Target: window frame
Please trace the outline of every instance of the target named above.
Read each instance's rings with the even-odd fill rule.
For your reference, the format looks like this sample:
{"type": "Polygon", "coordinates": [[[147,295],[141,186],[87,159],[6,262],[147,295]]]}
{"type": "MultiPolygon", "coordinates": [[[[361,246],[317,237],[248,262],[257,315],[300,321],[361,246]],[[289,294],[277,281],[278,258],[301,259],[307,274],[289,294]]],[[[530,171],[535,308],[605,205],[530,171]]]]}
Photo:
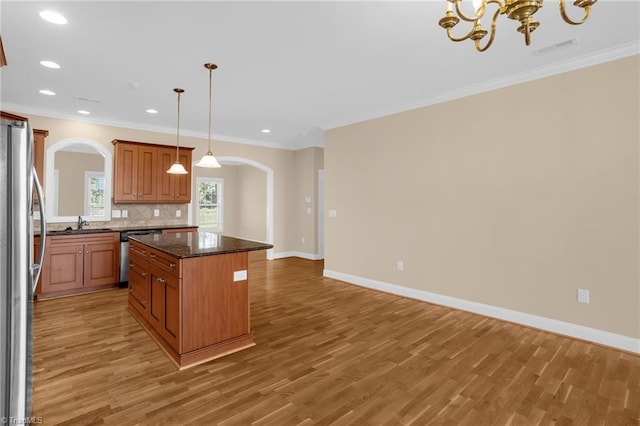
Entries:
{"type": "MultiPolygon", "coordinates": [[[[91,215],[91,207],[90,203],[91,197],[91,179],[102,179],[104,182],[104,186],[103,191],[105,198],[105,206],[107,202],[111,202],[106,200],[107,193],[106,192],[106,181],[105,172],[101,171],[85,171],[84,182],[84,197],[83,208],[84,212],[83,216],[88,218],[93,217],[98,217],[91,215]]],[[[55,208],[57,212],[57,204],[55,208]]],[[[106,207],[103,207],[105,210],[106,213],[106,207]]],[[[57,175],[55,179],[58,179],[57,175]]],[[[99,215],[101,217],[105,215],[99,215]]],[[[58,183],[56,181],[56,186],[58,183]]]]}
{"type": "MultiPolygon", "coordinates": [[[[223,207],[224,182],[224,178],[204,177],[196,177],[196,201],[195,205],[196,211],[195,217],[197,226],[202,229],[217,232],[223,232],[223,213],[224,205],[223,207]],[[200,187],[201,183],[213,183],[217,185],[217,204],[213,205],[217,207],[218,217],[218,228],[205,228],[201,226],[200,207],[200,187]]],[[[209,207],[209,204],[205,205],[209,207]]]]}

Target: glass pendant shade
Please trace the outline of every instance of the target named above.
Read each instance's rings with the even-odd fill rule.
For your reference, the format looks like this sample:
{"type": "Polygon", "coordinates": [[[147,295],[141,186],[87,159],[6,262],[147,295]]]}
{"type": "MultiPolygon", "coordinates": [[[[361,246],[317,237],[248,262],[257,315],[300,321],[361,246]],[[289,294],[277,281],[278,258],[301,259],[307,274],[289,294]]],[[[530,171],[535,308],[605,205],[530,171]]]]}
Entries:
{"type": "Polygon", "coordinates": [[[218,66],[212,63],[207,63],[203,66],[209,70],[209,111],[208,134],[208,149],[206,153],[199,161],[196,165],[197,167],[210,168],[217,168],[221,167],[221,166],[213,155],[211,148],[211,117],[212,83],[212,73],[218,66]]]}
{"type": "Polygon", "coordinates": [[[185,168],[180,162],[176,161],[176,162],[172,164],[170,168],[167,171],[167,173],[172,174],[188,174],[188,172],[185,168]]]}
{"type": "Polygon", "coordinates": [[[202,157],[196,165],[196,166],[200,167],[209,168],[217,168],[221,167],[221,166],[213,155],[212,152],[209,151],[202,157]]]}

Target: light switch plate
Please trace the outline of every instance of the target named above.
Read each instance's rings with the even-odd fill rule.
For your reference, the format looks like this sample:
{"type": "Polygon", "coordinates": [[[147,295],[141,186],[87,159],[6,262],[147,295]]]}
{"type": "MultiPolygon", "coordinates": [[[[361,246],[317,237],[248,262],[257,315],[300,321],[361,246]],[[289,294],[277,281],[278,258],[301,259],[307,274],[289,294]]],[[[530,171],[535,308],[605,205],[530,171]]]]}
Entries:
{"type": "Polygon", "coordinates": [[[337,217],[337,210],[333,209],[331,209],[327,212],[329,213],[329,217],[333,218],[337,217]]]}
{"type": "Polygon", "coordinates": [[[312,200],[311,196],[306,196],[305,198],[305,202],[307,203],[311,203],[312,201],[312,200]]]}
{"type": "Polygon", "coordinates": [[[234,271],[234,282],[239,281],[243,281],[247,280],[247,270],[241,270],[239,271],[234,271]]]}
{"type": "Polygon", "coordinates": [[[156,217],[160,216],[160,212],[159,209],[154,209],[153,212],[154,217],[156,217]]]}
{"type": "Polygon", "coordinates": [[[122,210],[121,213],[121,217],[123,218],[127,218],[128,216],[128,210],[122,210]]]}
{"type": "Polygon", "coordinates": [[[177,218],[181,217],[181,210],[176,210],[176,217],[179,217],[177,218]]]}
{"type": "Polygon", "coordinates": [[[120,218],[121,216],[121,210],[117,209],[111,210],[112,218],[120,218]]]}

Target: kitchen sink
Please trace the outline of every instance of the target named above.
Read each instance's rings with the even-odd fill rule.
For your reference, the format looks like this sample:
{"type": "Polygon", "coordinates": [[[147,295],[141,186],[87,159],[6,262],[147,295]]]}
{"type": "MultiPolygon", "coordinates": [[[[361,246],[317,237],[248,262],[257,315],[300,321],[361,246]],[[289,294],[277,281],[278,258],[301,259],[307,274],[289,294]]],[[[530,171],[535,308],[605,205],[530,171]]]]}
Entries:
{"type": "Polygon", "coordinates": [[[87,234],[96,233],[115,232],[108,228],[92,228],[88,227],[83,229],[69,229],[52,231],[48,231],[46,235],[68,235],[87,234]]]}

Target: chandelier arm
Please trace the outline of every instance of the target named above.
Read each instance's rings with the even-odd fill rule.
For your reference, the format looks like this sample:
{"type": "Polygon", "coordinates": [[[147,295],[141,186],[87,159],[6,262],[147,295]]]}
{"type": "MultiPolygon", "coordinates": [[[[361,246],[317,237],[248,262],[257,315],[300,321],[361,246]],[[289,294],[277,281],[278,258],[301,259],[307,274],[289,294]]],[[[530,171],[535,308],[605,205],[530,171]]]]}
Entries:
{"type": "Polygon", "coordinates": [[[465,36],[457,38],[453,36],[451,32],[452,32],[450,28],[447,29],[447,34],[450,40],[454,42],[461,42],[469,39],[473,33],[474,31],[474,27],[471,28],[471,29],[465,36]]]}
{"type": "MultiPolygon", "coordinates": [[[[474,22],[474,23],[483,17],[486,9],[485,5],[485,1],[483,1],[479,9],[480,13],[476,16],[475,13],[473,17],[467,16],[460,8],[461,0],[455,0],[455,7],[457,16],[461,19],[468,22],[474,22]]],[[[498,1],[494,0],[492,1],[498,1]]]]}
{"type": "Polygon", "coordinates": [[[498,9],[494,14],[492,18],[491,26],[490,35],[489,39],[487,43],[484,47],[480,47],[480,41],[482,40],[477,40],[475,41],[475,45],[476,49],[480,52],[483,52],[487,50],[492,44],[494,40],[496,31],[497,23],[497,19],[501,12],[501,9],[498,9]]]}
{"type": "Polygon", "coordinates": [[[574,25],[579,25],[587,21],[590,15],[591,10],[591,6],[584,6],[584,15],[581,21],[574,21],[567,15],[566,11],[565,0],[559,0],[559,6],[561,15],[564,21],[569,24],[574,25]]]}

